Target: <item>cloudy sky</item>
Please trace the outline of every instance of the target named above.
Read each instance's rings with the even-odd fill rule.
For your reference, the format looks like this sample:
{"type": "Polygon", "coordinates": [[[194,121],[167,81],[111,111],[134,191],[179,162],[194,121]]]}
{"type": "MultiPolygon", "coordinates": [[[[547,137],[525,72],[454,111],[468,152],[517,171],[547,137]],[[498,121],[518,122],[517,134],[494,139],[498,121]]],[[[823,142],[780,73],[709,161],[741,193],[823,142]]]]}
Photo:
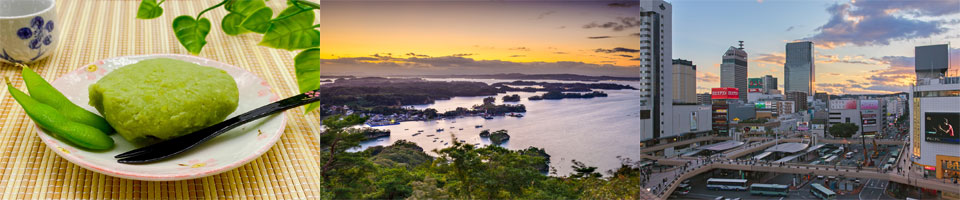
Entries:
{"type": "Polygon", "coordinates": [[[481,74],[504,73],[572,73],[594,75],[638,76],[639,61],[633,59],[638,55],[639,35],[632,35],[640,31],[639,12],[636,2],[612,1],[358,1],[321,1],[321,45],[324,61],[321,68],[323,74],[350,74],[371,75],[394,74],[481,74]]]}
{"type": "MultiPolygon", "coordinates": [[[[521,73],[572,73],[594,75],[630,76],[637,74],[637,49],[639,45],[639,8],[634,1],[444,1],[322,1],[320,16],[321,45],[324,61],[320,70],[325,74],[383,75],[392,74],[462,74],[521,73]]],[[[832,93],[886,93],[904,91],[912,79],[913,47],[920,45],[952,43],[952,65],[959,68],[960,49],[960,1],[952,0],[905,1],[875,0],[839,1],[709,0],[670,0],[673,6],[673,57],[693,61],[698,67],[698,89],[702,92],[719,85],[719,66],[722,52],[742,39],[750,58],[749,77],[771,75],[782,79],[785,42],[809,39],[816,44],[817,90],[832,93]]]]}
{"type": "Polygon", "coordinates": [[[813,41],[816,46],[816,89],[833,94],[888,93],[908,90],[907,86],[913,79],[913,56],[915,46],[951,43],[952,67],[960,69],[960,1],[952,0],[902,1],[880,0],[832,1],[776,1],[772,0],[728,1],[694,1],[672,0],[674,23],[674,57],[692,60],[698,67],[698,91],[704,92],[713,87],[719,87],[719,67],[724,50],[739,40],[745,40],[745,49],[749,55],[749,78],[770,75],[778,77],[781,90],[783,83],[783,64],[786,43],[799,40],[813,41]]]}

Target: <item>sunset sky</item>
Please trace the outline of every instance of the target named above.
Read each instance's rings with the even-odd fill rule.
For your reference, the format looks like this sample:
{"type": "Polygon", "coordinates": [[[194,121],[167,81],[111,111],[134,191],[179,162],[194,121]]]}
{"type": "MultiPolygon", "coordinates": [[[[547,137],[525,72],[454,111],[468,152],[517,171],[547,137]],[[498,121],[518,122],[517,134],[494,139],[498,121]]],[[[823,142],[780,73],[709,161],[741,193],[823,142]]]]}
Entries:
{"type": "MultiPolygon", "coordinates": [[[[635,76],[638,62],[634,60],[640,39],[630,34],[639,32],[638,7],[624,1],[321,1],[320,21],[321,43],[324,59],[321,70],[325,74],[383,75],[392,74],[459,74],[526,73],[573,73],[593,75],[635,76]]],[[[768,74],[779,78],[782,86],[784,45],[787,41],[812,40],[817,46],[817,90],[832,93],[886,93],[904,91],[912,79],[913,47],[920,45],[951,43],[951,66],[960,69],[960,49],[960,1],[890,1],[886,0],[830,1],[738,1],[672,0],[673,10],[673,57],[691,60],[698,66],[698,90],[702,92],[719,85],[719,65],[722,53],[739,40],[745,40],[745,49],[749,54],[749,77],[759,77],[768,74]]]]}

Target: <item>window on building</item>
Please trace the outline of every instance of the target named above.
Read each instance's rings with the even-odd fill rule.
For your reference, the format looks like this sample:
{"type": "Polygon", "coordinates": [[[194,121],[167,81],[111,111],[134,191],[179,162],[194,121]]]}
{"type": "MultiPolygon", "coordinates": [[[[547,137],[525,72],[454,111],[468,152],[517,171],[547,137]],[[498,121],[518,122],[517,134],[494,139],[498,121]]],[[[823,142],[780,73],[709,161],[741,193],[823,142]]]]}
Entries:
{"type": "Polygon", "coordinates": [[[640,118],[643,119],[650,119],[651,117],[650,115],[651,111],[649,110],[641,110],[640,114],[640,118]]]}

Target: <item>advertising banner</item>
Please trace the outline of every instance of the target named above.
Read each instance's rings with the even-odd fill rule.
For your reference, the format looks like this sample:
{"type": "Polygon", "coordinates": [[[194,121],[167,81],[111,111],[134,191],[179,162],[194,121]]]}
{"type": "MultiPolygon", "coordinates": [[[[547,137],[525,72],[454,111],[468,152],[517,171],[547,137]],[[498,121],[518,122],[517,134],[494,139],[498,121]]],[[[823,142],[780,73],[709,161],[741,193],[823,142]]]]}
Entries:
{"type": "Polygon", "coordinates": [[[925,134],[925,140],[929,142],[936,142],[947,143],[960,144],[960,134],[955,132],[958,127],[960,127],[960,113],[943,113],[927,112],[924,117],[925,123],[924,136],[925,134]]]}
{"type": "Polygon", "coordinates": [[[739,89],[737,88],[731,88],[727,87],[729,88],[712,88],[711,97],[713,99],[738,99],[739,97],[739,89]]]}
{"type": "Polygon", "coordinates": [[[860,103],[860,109],[863,110],[875,110],[879,108],[879,100],[861,100],[860,103]]]}

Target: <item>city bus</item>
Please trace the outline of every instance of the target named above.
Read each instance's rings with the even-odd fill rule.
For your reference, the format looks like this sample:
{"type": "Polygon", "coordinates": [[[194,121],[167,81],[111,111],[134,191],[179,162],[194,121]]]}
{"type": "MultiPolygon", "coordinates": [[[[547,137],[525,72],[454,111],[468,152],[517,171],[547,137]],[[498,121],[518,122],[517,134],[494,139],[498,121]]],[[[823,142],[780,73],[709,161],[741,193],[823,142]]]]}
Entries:
{"type": "Polygon", "coordinates": [[[849,159],[853,158],[854,152],[849,152],[845,154],[845,158],[849,159]]]}
{"type": "Polygon", "coordinates": [[[825,160],[831,157],[833,155],[829,154],[827,154],[825,155],[821,157],[820,156],[820,160],[825,160]]]}
{"type": "Polygon", "coordinates": [[[817,165],[821,163],[821,161],[816,160],[810,163],[808,164],[813,165],[817,165]]]}
{"type": "Polygon", "coordinates": [[[747,190],[747,180],[743,179],[729,179],[715,178],[711,178],[707,180],[707,188],[713,190],[741,190],[739,191],[747,190]]]}
{"type": "Polygon", "coordinates": [[[838,157],[834,155],[830,157],[825,160],[824,161],[825,164],[827,164],[831,163],[837,159],[838,157]]]}
{"type": "Polygon", "coordinates": [[[811,186],[811,190],[810,190],[813,195],[821,199],[826,200],[835,199],[836,197],[836,193],[817,183],[814,183],[809,186],[811,186]]]}
{"type": "Polygon", "coordinates": [[[830,153],[836,155],[838,154],[843,151],[841,150],[843,149],[837,149],[833,151],[830,153]]]}
{"type": "Polygon", "coordinates": [[[889,158],[888,162],[886,163],[889,164],[895,164],[896,162],[896,158],[889,158]]]}
{"type": "Polygon", "coordinates": [[[752,184],[749,189],[751,195],[774,196],[788,196],[788,192],[789,188],[787,185],[771,184],[752,184]]]}

